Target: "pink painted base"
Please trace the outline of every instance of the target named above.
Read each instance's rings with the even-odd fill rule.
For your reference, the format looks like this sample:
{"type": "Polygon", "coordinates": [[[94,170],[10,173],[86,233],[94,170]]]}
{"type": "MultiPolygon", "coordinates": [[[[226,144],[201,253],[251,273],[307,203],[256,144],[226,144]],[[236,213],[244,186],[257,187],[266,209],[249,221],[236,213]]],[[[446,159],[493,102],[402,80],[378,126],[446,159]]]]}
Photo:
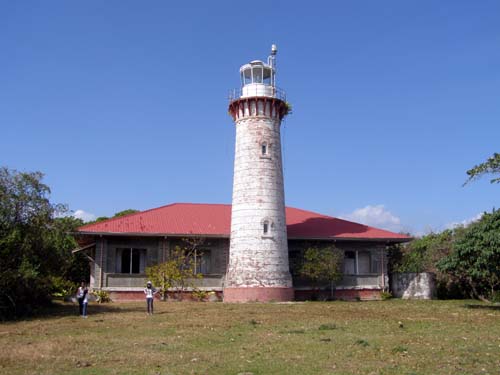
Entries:
{"type": "Polygon", "coordinates": [[[294,289],[286,287],[247,287],[243,288],[233,287],[228,287],[224,289],[223,298],[223,302],[235,303],[242,302],[268,302],[275,301],[279,302],[292,301],[294,300],[294,289]]]}

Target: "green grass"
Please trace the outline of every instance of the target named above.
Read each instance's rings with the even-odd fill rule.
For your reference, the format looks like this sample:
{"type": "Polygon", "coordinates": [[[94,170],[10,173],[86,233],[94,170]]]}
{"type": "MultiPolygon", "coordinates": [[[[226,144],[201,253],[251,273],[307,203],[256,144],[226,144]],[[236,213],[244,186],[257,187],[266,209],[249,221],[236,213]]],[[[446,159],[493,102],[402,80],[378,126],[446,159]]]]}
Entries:
{"type": "Polygon", "coordinates": [[[500,309],[470,301],[412,301],[390,300],[375,302],[318,302],[282,304],[156,303],[156,314],[152,317],[145,315],[145,306],[141,303],[113,303],[89,308],[90,317],[85,320],[73,315],[77,307],[60,303],[40,318],[0,324],[0,374],[82,374],[235,374],[247,372],[255,374],[395,374],[399,375],[444,374],[500,374],[500,309]]]}

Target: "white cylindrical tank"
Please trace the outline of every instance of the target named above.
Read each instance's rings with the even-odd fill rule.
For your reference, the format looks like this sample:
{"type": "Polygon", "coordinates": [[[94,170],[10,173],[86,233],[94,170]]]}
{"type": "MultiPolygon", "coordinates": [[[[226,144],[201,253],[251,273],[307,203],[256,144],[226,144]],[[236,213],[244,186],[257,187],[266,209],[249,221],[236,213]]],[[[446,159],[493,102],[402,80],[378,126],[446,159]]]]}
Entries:
{"type": "Polygon", "coordinates": [[[253,62],[242,67],[241,73],[250,75],[250,81],[243,82],[242,95],[231,101],[229,109],[236,126],[236,138],[234,170],[229,263],[224,286],[224,302],[266,301],[272,300],[284,301],[293,299],[292,281],[289,269],[284,193],[280,130],[281,120],[286,114],[288,108],[285,102],[274,95],[275,90],[274,85],[251,81],[254,74],[260,80],[259,73],[251,70],[257,67],[268,78],[275,73],[273,67],[259,62],[253,62]],[[256,88],[261,91],[250,92],[256,88]]]}

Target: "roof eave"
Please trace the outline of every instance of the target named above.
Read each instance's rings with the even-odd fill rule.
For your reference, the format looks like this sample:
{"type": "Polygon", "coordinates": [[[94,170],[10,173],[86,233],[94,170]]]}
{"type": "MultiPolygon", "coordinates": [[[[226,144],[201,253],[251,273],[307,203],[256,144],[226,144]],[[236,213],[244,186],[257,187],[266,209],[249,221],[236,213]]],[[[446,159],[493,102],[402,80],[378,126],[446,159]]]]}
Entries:
{"type": "Polygon", "coordinates": [[[187,234],[171,233],[152,233],[130,232],[100,232],[82,231],[78,231],[71,234],[80,235],[105,236],[125,236],[148,237],[179,237],[183,238],[190,237],[220,238],[229,238],[229,235],[223,234],[193,234],[185,233],[187,234]]]}
{"type": "Polygon", "coordinates": [[[399,243],[408,242],[414,239],[413,237],[405,238],[375,238],[353,237],[288,237],[289,240],[312,240],[325,241],[329,240],[338,241],[359,241],[382,242],[386,242],[399,243]]]}
{"type": "MultiPolygon", "coordinates": [[[[230,235],[226,234],[193,234],[185,233],[187,234],[171,233],[151,233],[129,232],[97,232],[79,231],[72,233],[78,235],[107,236],[125,236],[148,237],[177,237],[181,238],[192,237],[217,238],[230,238],[230,235]]],[[[402,238],[372,238],[350,237],[337,237],[288,237],[288,240],[307,240],[330,241],[359,241],[382,242],[402,243],[411,241],[414,237],[402,238]]]]}

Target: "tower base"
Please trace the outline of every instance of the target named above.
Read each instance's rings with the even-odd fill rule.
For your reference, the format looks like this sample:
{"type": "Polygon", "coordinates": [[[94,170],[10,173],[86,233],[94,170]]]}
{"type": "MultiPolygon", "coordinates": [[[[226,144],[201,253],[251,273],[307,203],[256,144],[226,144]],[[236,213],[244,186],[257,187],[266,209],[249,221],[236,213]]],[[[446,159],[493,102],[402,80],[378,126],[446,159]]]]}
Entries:
{"type": "Polygon", "coordinates": [[[294,301],[294,287],[225,287],[223,294],[223,302],[235,303],[256,302],[279,302],[294,301]]]}

